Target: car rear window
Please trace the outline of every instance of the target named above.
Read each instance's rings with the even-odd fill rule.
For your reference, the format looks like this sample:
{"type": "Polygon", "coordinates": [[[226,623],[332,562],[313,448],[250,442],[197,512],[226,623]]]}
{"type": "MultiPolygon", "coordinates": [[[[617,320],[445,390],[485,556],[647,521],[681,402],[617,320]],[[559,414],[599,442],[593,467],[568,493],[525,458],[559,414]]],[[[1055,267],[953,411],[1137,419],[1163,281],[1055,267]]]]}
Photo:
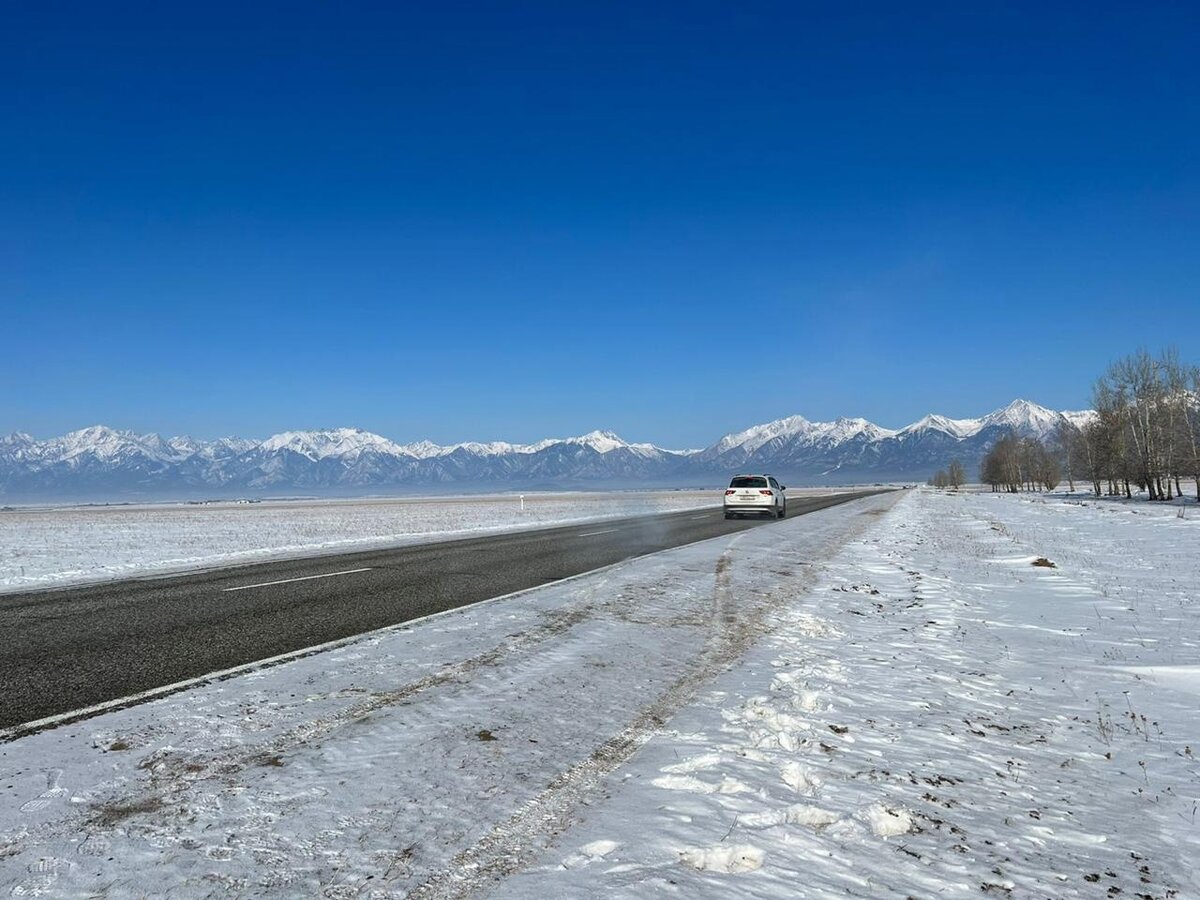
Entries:
{"type": "Polygon", "coordinates": [[[768,487],[766,478],[754,476],[733,477],[730,486],[732,488],[764,488],[768,487]]]}

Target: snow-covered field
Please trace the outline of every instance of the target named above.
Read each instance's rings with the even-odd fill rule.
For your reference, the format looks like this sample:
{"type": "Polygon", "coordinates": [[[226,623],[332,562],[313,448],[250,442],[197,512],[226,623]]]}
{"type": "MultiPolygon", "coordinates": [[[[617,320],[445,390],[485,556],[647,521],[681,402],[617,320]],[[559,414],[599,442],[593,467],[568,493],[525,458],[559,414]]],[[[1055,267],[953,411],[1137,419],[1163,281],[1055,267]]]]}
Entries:
{"type": "Polygon", "coordinates": [[[562,583],[378,634],[332,651],[0,745],[0,892],[60,896],[597,897],[1183,897],[1200,895],[1200,716],[1199,523],[1175,510],[922,491],[885,495],[626,563],[562,583]]]}
{"type": "Polygon", "coordinates": [[[303,501],[200,505],[170,504],[131,506],[13,509],[0,511],[0,591],[61,585],[329,552],[371,548],[466,533],[518,529],[578,520],[653,513],[719,504],[719,493],[711,491],[528,493],[523,506],[519,495],[401,499],[303,501]]]}

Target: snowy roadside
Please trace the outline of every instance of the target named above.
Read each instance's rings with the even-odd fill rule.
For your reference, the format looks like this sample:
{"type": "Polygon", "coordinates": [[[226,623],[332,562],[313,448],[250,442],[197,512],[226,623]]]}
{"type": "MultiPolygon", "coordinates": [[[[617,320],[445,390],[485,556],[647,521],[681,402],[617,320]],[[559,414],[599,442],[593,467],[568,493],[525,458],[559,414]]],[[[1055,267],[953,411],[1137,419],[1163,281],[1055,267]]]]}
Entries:
{"type": "Polygon", "coordinates": [[[915,492],[834,560],[813,592],[777,616],[771,635],[605,783],[608,798],[560,836],[535,866],[508,880],[494,893],[506,897],[845,897],[963,896],[1168,898],[1200,895],[1200,717],[1200,524],[1170,510],[1089,505],[992,495],[956,496],[915,492]],[[1032,565],[1047,556],[1056,568],[1032,565]]]}
{"type": "Polygon", "coordinates": [[[870,525],[899,495],[875,497],[643,558],[560,583],[369,636],[348,646],[0,745],[0,894],[65,896],[227,896],[230,892],[274,896],[462,896],[527,862],[586,805],[601,800],[601,781],[761,636],[769,613],[791,603],[812,579],[813,566],[870,525]]]}
{"type": "Polygon", "coordinates": [[[670,512],[717,505],[720,495],[713,491],[623,491],[602,493],[535,493],[505,496],[266,502],[260,504],[160,505],[18,509],[0,511],[0,592],[62,586],[320,554],[365,550],[446,538],[526,529],[627,516],[670,512]]]}
{"type": "Polygon", "coordinates": [[[462,610],[301,660],[0,746],[0,893],[72,896],[584,897],[1183,897],[1200,895],[1200,725],[1195,712],[1200,692],[1200,522],[1160,512],[1011,497],[911,491],[886,495],[644,558],[529,593],[462,610]]]}

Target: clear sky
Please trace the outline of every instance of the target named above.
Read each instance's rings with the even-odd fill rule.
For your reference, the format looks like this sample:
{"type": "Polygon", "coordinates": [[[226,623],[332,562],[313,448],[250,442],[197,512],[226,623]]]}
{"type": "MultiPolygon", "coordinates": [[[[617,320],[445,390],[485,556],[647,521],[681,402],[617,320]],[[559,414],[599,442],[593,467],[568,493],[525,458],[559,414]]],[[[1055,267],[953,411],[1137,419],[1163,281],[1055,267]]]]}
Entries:
{"type": "Polygon", "coordinates": [[[1020,396],[1063,409],[1087,405],[1091,381],[1115,355],[1174,343],[1195,362],[1200,270],[1200,4],[406,3],[8,4],[0,48],[0,428],[48,436],[95,423],[201,437],[351,425],[405,440],[532,439],[603,429],[669,446],[706,445],[723,432],[797,412],[815,420],[857,414],[896,427],[930,412],[976,416],[1020,396]]]}

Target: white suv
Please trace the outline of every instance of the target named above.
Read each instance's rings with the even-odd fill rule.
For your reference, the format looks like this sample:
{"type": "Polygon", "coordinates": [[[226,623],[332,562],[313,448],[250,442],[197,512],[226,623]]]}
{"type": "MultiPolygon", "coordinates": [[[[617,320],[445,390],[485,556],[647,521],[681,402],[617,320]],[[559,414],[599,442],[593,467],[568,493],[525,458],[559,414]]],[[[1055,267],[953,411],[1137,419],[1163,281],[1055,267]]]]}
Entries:
{"type": "Polygon", "coordinates": [[[745,514],[763,514],[783,519],[786,515],[786,505],[785,488],[772,475],[735,475],[724,493],[724,515],[726,519],[745,514]]]}

